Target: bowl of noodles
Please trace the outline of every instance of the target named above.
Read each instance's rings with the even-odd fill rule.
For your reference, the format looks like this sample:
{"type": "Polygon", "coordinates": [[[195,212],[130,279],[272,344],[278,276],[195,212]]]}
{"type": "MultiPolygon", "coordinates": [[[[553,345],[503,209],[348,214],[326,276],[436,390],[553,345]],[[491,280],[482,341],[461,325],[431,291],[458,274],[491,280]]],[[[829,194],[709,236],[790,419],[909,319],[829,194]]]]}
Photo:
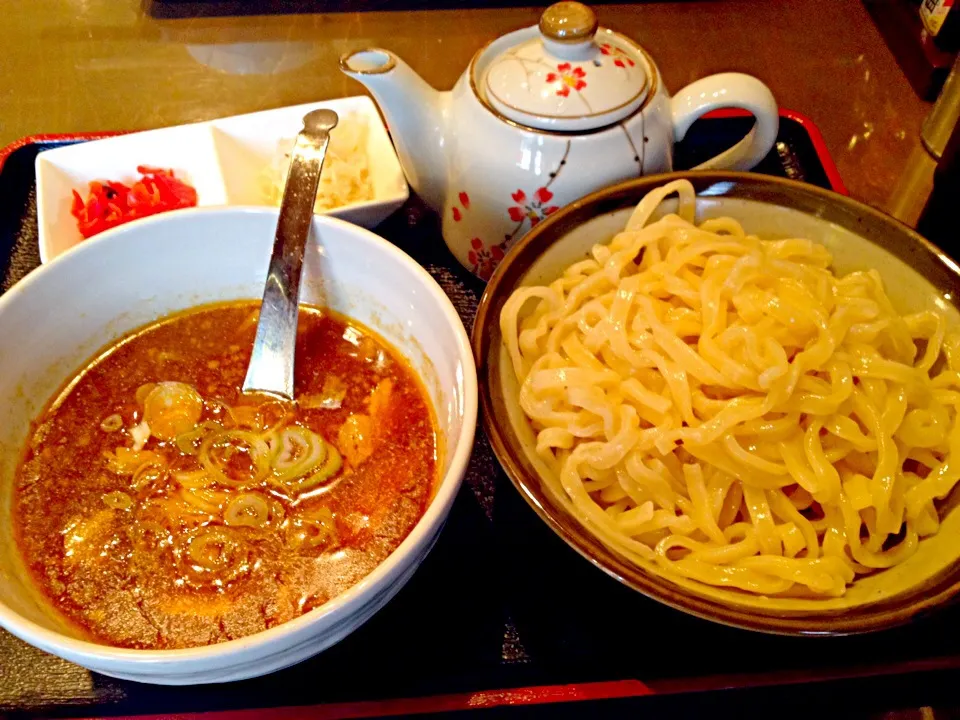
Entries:
{"type": "Polygon", "coordinates": [[[542,519],[576,551],[612,577],[654,599],[706,619],[757,631],[812,635],[857,633],[891,627],[948,600],[960,590],[960,512],[954,512],[960,492],[960,315],[956,306],[960,267],[912,230],[859,202],[803,183],[742,173],[703,172],[645,177],[597,192],[559,211],[522,240],[494,274],[481,303],[473,332],[485,426],[497,457],[521,494],[542,519]]]}

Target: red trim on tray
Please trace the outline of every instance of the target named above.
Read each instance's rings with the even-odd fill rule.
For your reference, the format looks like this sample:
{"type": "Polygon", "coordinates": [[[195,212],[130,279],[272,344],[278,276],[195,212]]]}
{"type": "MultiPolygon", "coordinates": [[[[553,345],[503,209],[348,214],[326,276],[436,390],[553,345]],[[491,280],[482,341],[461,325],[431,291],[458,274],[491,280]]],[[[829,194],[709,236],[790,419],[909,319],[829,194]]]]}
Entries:
{"type": "MultiPolygon", "coordinates": [[[[801,125],[808,135],[833,191],[848,197],[849,193],[842,179],[818,127],[809,117],[796,111],[780,107],[779,112],[780,117],[789,119],[801,125]]],[[[706,113],[703,118],[726,118],[751,116],[751,112],[738,108],[725,108],[706,113]]]]}
{"type": "Polygon", "coordinates": [[[131,131],[105,131],[101,132],[71,133],[65,134],[36,134],[21,138],[0,149],[0,170],[1,172],[8,157],[17,150],[28,145],[43,142],[87,141],[102,139],[119,135],[126,134],[131,131]]]}
{"type": "Polygon", "coordinates": [[[792,110],[781,108],[780,115],[796,122],[801,125],[810,137],[823,168],[834,191],[844,195],[850,195],[841,177],[818,126],[806,115],[792,110]]]}
{"type": "MultiPolygon", "coordinates": [[[[637,680],[612,681],[566,685],[539,686],[417,698],[326,704],[322,705],[174,714],[114,717],[110,720],[291,720],[308,717],[312,720],[338,720],[448,712],[509,706],[528,706],[544,704],[637,697],[654,694],[648,686],[637,680]]],[[[101,720],[99,717],[86,720],[101,720]]]]}
{"type": "Polygon", "coordinates": [[[564,685],[551,685],[412,698],[336,703],[318,705],[154,715],[134,715],[114,717],[91,716],[85,720],[297,720],[304,717],[313,720],[343,720],[450,712],[501,707],[515,707],[586,701],[594,701],[722,690],[797,685],[810,683],[897,675],[901,676],[927,672],[960,669],[960,656],[943,656],[892,664],[809,670],[780,671],[758,674],[711,675],[694,678],[666,678],[652,681],[648,684],[636,679],[564,685]]]}

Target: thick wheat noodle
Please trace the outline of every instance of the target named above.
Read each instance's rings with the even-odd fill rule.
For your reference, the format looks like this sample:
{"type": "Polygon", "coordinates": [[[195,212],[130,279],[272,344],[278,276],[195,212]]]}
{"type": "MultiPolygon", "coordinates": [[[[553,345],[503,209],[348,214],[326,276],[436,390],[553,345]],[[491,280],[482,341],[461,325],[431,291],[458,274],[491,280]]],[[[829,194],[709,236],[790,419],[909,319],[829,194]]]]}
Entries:
{"type": "Polygon", "coordinates": [[[765,595],[840,596],[859,574],[891,567],[915,553],[921,538],[937,532],[940,522],[937,505],[960,481],[960,342],[939,312],[897,315],[875,269],[836,277],[827,248],[804,239],[765,240],[749,235],[730,217],[695,223],[695,192],[689,181],[675,181],[648,194],[637,206],[623,231],[547,286],[519,287],[504,305],[500,320],[506,350],[520,386],[519,402],[537,435],[536,451],[551,471],[542,478],[549,493],[605,544],[635,563],[653,562],[696,581],[765,595]],[[680,197],[676,213],[651,221],[662,201],[675,194],[680,197]]]}

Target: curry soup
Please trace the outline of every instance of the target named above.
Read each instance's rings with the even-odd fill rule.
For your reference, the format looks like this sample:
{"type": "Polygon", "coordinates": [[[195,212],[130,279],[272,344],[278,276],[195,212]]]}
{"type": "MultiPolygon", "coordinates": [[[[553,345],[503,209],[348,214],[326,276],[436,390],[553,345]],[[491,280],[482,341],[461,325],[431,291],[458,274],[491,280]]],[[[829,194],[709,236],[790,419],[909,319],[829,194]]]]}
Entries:
{"type": "Polygon", "coordinates": [[[54,606],[96,641],[129,648],[179,648],[205,645],[247,636],[299,616],[356,584],[399,545],[426,511],[437,477],[437,441],[430,403],[418,377],[401,355],[370,330],[325,309],[301,307],[296,362],[296,404],[240,394],[256,328],[257,302],[236,302],[200,307],[139,329],[100,352],[57,396],[34,423],[15,478],[14,522],[19,548],[35,580],[54,606]]]}

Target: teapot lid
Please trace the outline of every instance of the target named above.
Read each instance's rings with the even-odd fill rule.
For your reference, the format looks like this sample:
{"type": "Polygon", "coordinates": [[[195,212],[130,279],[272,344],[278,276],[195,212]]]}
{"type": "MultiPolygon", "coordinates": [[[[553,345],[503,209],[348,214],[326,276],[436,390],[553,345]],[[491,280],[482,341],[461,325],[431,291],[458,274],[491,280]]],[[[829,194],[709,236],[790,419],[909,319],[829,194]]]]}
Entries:
{"type": "Polygon", "coordinates": [[[596,16],[590,8],[578,2],[559,2],[549,7],[541,16],[537,35],[511,47],[491,61],[482,85],[487,101],[510,120],[535,128],[559,131],[578,131],[596,129],[616,122],[630,115],[644,101],[650,84],[643,55],[639,48],[624,37],[609,30],[599,28],[596,16]]]}

